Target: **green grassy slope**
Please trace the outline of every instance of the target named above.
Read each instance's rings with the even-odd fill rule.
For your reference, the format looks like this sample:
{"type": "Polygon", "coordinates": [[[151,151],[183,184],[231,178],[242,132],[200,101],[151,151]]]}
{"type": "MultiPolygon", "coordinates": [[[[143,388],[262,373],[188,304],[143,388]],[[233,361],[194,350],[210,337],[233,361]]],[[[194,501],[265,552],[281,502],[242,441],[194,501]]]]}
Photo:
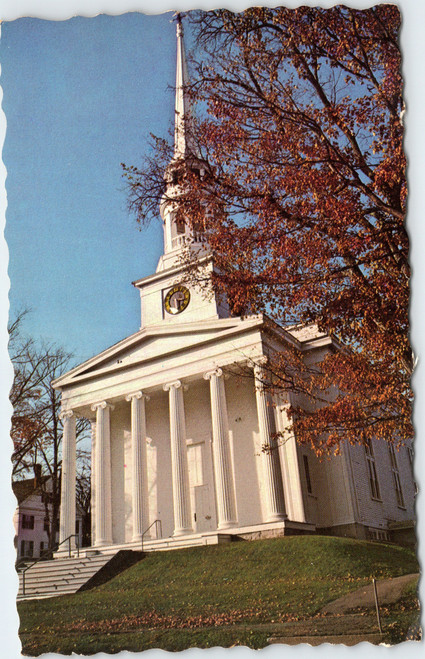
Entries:
{"type": "MultiPolygon", "coordinates": [[[[252,542],[240,542],[224,545],[153,553],[108,583],[90,591],[53,599],[23,602],[18,606],[21,619],[21,638],[28,653],[69,651],[61,643],[67,634],[73,637],[72,647],[75,651],[88,652],[84,638],[95,651],[112,649],[110,645],[98,645],[101,635],[138,630],[191,630],[198,628],[237,624],[279,622],[312,615],[326,603],[370,581],[372,577],[379,579],[419,571],[414,551],[405,548],[346,539],[314,536],[302,536],[252,542]]],[[[153,645],[132,647],[128,636],[123,646],[115,649],[145,649],[153,645]]],[[[167,647],[159,641],[155,647],[167,647]]]]}

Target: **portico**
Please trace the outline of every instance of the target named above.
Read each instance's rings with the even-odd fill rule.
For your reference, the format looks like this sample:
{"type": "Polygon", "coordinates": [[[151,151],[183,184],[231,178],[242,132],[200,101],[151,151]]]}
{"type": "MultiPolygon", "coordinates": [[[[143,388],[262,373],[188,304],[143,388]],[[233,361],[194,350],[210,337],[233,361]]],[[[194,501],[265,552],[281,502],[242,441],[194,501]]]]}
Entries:
{"type": "MultiPolygon", "coordinates": [[[[117,361],[106,374],[103,369],[86,369],[85,374],[73,376],[74,382],[99,370],[103,371],[102,379],[109,382],[109,394],[94,403],[92,387],[83,396],[80,388],[62,388],[64,435],[61,540],[72,534],[74,510],[69,502],[75,494],[75,416],[88,416],[92,424],[92,546],[99,550],[119,544],[139,545],[156,539],[153,527],[147,531],[156,519],[160,519],[164,537],[181,538],[202,533],[230,533],[243,527],[269,523],[284,523],[287,518],[280,455],[271,438],[276,431],[273,406],[261,384],[261,368],[252,361],[243,363],[244,375],[234,376],[235,342],[239,339],[252,355],[262,350],[262,344],[252,345],[252,333],[257,334],[263,322],[262,316],[253,320],[217,321],[223,330],[218,341],[213,339],[210,350],[224,349],[227,334],[232,336],[233,354],[221,354],[221,364],[208,359],[207,349],[201,362],[209,365],[195,373],[196,345],[185,346],[180,357],[180,376],[167,382],[140,381],[140,389],[131,391],[134,380],[131,374],[142,365],[133,361],[133,367],[125,370],[127,383],[117,361]],[[245,410],[245,419],[239,416],[229,422],[229,398],[232,418],[237,400],[245,410]],[[242,508],[238,516],[238,499],[242,501],[248,497],[251,501],[251,514],[242,508]],[[242,421],[250,425],[251,433],[239,432],[242,421]]],[[[164,360],[167,356],[159,352],[157,359],[164,360]]],[[[186,332],[180,331],[180,338],[186,338],[186,332]]],[[[132,341],[138,345],[137,334],[132,341]]],[[[154,361],[151,354],[150,371],[154,361]]],[[[114,348],[119,353],[120,344],[114,348]]]]}

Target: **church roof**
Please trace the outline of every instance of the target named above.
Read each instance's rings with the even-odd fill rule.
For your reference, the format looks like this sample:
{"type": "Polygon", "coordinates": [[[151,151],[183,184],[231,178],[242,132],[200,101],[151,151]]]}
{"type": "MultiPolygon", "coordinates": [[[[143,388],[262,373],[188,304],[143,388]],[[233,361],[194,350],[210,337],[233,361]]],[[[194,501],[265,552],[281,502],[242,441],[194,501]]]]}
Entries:
{"type": "Polygon", "coordinates": [[[287,332],[301,343],[304,343],[313,340],[326,337],[327,335],[319,330],[317,324],[313,323],[312,324],[302,325],[298,325],[290,326],[285,328],[287,332]]]}
{"type": "Polygon", "coordinates": [[[177,324],[161,324],[142,329],[67,372],[52,382],[52,387],[57,388],[71,384],[76,378],[80,380],[103,374],[107,372],[116,372],[127,368],[137,363],[145,363],[160,359],[164,356],[190,349],[193,346],[203,346],[222,337],[241,333],[263,324],[263,315],[256,315],[244,318],[236,317],[221,319],[213,319],[177,324]]]}
{"type": "Polygon", "coordinates": [[[205,350],[207,346],[230,339],[234,339],[246,332],[266,330],[273,333],[277,340],[290,343],[302,350],[308,350],[334,343],[330,337],[320,332],[313,326],[309,329],[301,326],[285,329],[261,314],[244,317],[234,317],[222,319],[214,319],[178,324],[167,324],[155,325],[138,331],[64,374],[52,383],[54,388],[64,387],[90,379],[122,372],[140,365],[154,365],[164,359],[180,355],[180,359],[193,348],[205,350]]]}

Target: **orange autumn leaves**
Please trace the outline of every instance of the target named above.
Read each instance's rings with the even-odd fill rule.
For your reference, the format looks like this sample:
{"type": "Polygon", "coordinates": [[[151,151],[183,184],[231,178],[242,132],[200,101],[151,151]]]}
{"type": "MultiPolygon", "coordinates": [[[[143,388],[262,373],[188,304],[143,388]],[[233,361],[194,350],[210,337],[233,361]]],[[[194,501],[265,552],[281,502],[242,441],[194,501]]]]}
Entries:
{"type": "MultiPolygon", "coordinates": [[[[302,7],[297,9],[256,7],[237,14],[224,10],[194,13],[192,20],[202,52],[190,94],[207,112],[197,121],[196,138],[206,163],[207,174],[201,179],[187,166],[179,212],[191,223],[206,227],[217,270],[212,281],[215,289],[226,295],[235,314],[264,312],[281,325],[316,322],[320,329],[338,338],[344,347],[324,360],[319,371],[305,365],[296,355],[276,354],[271,367],[271,384],[298,392],[290,411],[300,438],[321,453],[337,448],[341,440],[364,441],[372,437],[401,441],[412,436],[410,375],[412,371],[412,356],[408,338],[409,275],[407,234],[404,226],[406,195],[402,116],[404,111],[398,40],[400,14],[395,5],[379,5],[362,11],[340,6],[329,9],[302,7]],[[316,401],[309,412],[300,402],[305,395],[316,401]]],[[[140,210],[144,205],[143,193],[138,200],[140,210]]]]}

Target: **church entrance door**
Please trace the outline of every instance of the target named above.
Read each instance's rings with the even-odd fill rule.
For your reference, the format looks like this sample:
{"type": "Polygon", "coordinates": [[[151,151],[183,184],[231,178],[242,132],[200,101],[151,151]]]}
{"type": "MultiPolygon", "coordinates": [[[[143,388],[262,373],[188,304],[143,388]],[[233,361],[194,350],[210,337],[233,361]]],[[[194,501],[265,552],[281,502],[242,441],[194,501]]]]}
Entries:
{"type": "Polygon", "coordinates": [[[199,533],[213,530],[213,523],[210,506],[210,501],[208,485],[199,485],[194,487],[194,492],[195,524],[196,532],[199,533]]]}
{"type": "Polygon", "coordinates": [[[211,488],[210,484],[212,480],[210,457],[207,450],[210,445],[203,440],[188,446],[188,457],[189,477],[191,497],[192,516],[195,533],[200,533],[214,530],[216,522],[211,500],[211,488]]]}

